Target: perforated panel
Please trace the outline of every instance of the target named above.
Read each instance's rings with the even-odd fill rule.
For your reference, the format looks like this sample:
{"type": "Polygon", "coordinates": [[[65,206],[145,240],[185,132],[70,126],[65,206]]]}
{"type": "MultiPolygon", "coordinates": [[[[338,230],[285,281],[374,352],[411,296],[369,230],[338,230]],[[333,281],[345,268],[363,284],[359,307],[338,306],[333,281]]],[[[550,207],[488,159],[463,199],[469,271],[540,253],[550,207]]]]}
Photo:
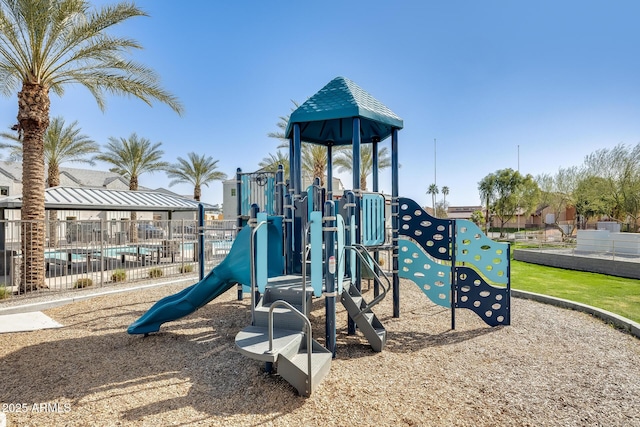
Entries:
{"type": "Polygon", "coordinates": [[[457,283],[456,282],[457,299],[456,308],[466,308],[471,310],[481,317],[484,322],[491,326],[495,326],[503,324],[507,326],[510,322],[509,304],[510,306],[510,294],[508,288],[500,288],[490,285],[475,271],[467,267],[456,267],[457,283]]]}
{"type": "Polygon", "coordinates": [[[399,234],[412,238],[432,257],[443,260],[451,260],[451,245],[452,239],[451,234],[452,220],[440,219],[431,216],[412,200],[407,198],[399,198],[399,234]]]}
{"type": "Polygon", "coordinates": [[[385,239],[385,220],[384,216],[385,210],[385,203],[384,196],[377,194],[364,194],[362,198],[362,224],[363,228],[362,243],[365,246],[372,246],[384,244],[385,239]]]}
{"type": "Polygon", "coordinates": [[[456,220],[456,230],[457,234],[456,239],[456,261],[468,263],[474,266],[490,281],[500,284],[504,284],[508,283],[508,268],[509,244],[493,241],[485,236],[478,226],[472,222],[467,220],[456,220]]]}
{"type": "Polygon", "coordinates": [[[451,266],[437,263],[428,257],[415,242],[407,240],[399,240],[399,277],[405,278],[411,280],[416,283],[427,297],[436,304],[449,308],[450,300],[451,266]]]}

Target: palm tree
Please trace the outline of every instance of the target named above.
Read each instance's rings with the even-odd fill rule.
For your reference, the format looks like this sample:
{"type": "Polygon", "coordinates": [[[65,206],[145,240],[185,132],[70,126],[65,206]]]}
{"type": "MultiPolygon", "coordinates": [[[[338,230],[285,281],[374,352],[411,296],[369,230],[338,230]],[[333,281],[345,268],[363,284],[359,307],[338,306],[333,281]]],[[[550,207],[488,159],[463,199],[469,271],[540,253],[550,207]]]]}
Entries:
{"type": "MultiPolygon", "coordinates": [[[[65,126],[65,120],[61,117],[54,117],[51,121],[44,136],[44,159],[47,166],[47,182],[49,187],[54,187],[60,185],[60,165],[65,162],[80,162],[95,165],[93,158],[88,156],[99,152],[99,145],[87,136],[82,134],[77,121],[72,122],[69,126],[65,126]]],[[[19,134],[0,133],[1,137],[11,141],[10,143],[0,143],[0,148],[9,149],[10,153],[9,158],[14,161],[22,159],[22,142],[19,134]]],[[[52,247],[58,247],[58,235],[57,230],[58,210],[49,210],[49,242],[52,247]]]]}
{"type": "Polygon", "coordinates": [[[0,0],[0,91],[9,97],[18,90],[18,110],[16,130],[22,135],[23,146],[22,251],[24,266],[22,276],[22,290],[32,290],[44,286],[44,243],[45,223],[44,194],[45,184],[43,144],[45,132],[49,125],[50,91],[61,96],[68,85],[78,84],[86,87],[95,98],[99,107],[104,110],[106,94],[132,95],[150,104],[155,100],[166,104],[180,114],[183,110],[177,99],[159,86],[158,76],[150,69],[141,64],[122,58],[126,53],[142,47],[132,39],[107,34],[109,29],[131,18],[147,15],[129,1],[94,9],[88,0],[0,0]]]}
{"type": "MultiPolygon", "coordinates": [[[[311,177],[311,181],[316,177],[320,179],[320,185],[324,186],[324,180],[328,163],[326,147],[322,145],[309,143],[302,141],[301,148],[301,169],[304,174],[311,177]]],[[[269,132],[267,137],[279,139],[282,143],[276,148],[280,149],[289,147],[289,142],[284,133],[288,123],[290,116],[280,116],[277,126],[280,130],[275,132],[269,132]]],[[[300,105],[297,102],[292,100],[294,107],[292,111],[300,105]]],[[[285,157],[288,159],[288,155],[285,157]]]]}
{"type": "Polygon", "coordinates": [[[276,173],[278,169],[278,165],[282,165],[284,172],[284,178],[285,180],[289,179],[289,161],[288,154],[281,152],[283,151],[278,150],[275,154],[271,153],[260,162],[259,165],[263,170],[276,173]]]}
{"type": "Polygon", "coordinates": [[[450,192],[450,190],[448,186],[443,186],[441,190],[441,191],[443,195],[443,207],[446,211],[447,207],[446,202],[446,197],[450,192]]]}
{"type": "MultiPolygon", "coordinates": [[[[373,171],[373,144],[364,144],[360,146],[360,189],[367,192],[367,178],[373,171]]],[[[351,172],[353,165],[353,151],[351,146],[342,150],[340,150],[334,162],[340,172],[351,172]]],[[[390,159],[388,147],[383,147],[378,150],[378,169],[381,170],[391,166],[391,159],[390,159]]]]}
{"type": "Polygon", "coordinates": [[[194,151],[187,154],[188,160],[178,157],[178,163],[170,165],[166,172],[168,177],[172,179],[168,186],[172,186],[179,183],[187,183],[194,185],[194,198],[197,202],[201,200],[201,186],[208,186],[210,182],[218,180],[223,180],[227,178],[226,174],[217,170],[217,166],[218,160],[213,160],[212,156],[206,157],[203,155],[197,155],[194,151]]]}
{"type": "Polygon", "coordinates": [[[436,209],[435,211],[435,209],[436,195],[439,194],[439,190],[436,184],[434,183],[430,185],[428,189],[427,194],[430,194],[432,198],[432,203],[433,215],[435,216],[436,209]]]}
{"type": "MultiPolygon", "coordinates": [[[[129,139],[110,137],[106,148],[106,152],[97,155],[96,159],[113,165],[110,171],[118,174],[129,180],[129,190],[136,191],[139,187],[139,178],[141,174],[148,172],[152,173],[159,170],[165,170],[170,166],[167,162],[160,160],[164,152],[158,148],[162,145],[160,142],[153,144],[147,138],[139,138],[136,133],[132,133],[129,139]]],[[[131,211],[130,238],[133,242],[137,242],[137,233],[135,229],[135,222],[137,219],[137,213],[131,211]]]]}

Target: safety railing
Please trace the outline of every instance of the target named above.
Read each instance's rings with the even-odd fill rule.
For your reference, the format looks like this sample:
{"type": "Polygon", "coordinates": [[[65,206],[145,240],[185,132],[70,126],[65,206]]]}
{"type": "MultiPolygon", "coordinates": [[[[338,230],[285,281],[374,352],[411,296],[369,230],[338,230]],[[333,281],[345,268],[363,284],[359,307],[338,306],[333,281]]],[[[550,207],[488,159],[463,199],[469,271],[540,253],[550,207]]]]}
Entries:
{"type": "Polygon", "coordinates": [[[382,292],[368,303],[366,305],[354,318],[361,316],[365,313],[371,311],[371,309],[385,298],[387,293],[389,292],[392,286],[390,279],[371,255],[366,248],[366,247],[360,244],[353,244],[345,247],[345,250],[353,250],[361,263],[361,265],[366,267],[375,281],[379,284],[382,289],[382,292]],[[382,274],[386,282],[386,287],[378,273],[378,272],[382,274]]]}
{"type": "Polygon", "coordinates": [[[197,239],[198,228],[195,220],[148,220],[132,221],[127,219],[115,221],[99,220],[76,220],[40,221],[10,220],[0,221],[0,304],[14,298],[22,298],[56,292],[63,292],[97,288],[147,280],[155,280],[196,275],[199,261],[198,255],[202,249],[205,255],[205,269],[209,269],[221,262],[229,251],[235,237],[234,223],[227,221],[205,221],[205,246],[201,249],[197,239]]]}

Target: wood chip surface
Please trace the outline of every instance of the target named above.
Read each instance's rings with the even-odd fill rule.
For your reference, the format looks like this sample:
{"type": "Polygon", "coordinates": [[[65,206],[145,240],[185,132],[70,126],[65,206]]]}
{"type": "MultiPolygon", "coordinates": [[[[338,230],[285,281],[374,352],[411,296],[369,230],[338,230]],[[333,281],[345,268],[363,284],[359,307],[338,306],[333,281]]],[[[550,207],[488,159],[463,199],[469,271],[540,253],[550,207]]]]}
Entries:
{"type": "MultiPolygon", "coordinates": [[[[294,426],[640,426],[640,340],[585,314],[520,299],[512,299],[512,326],[489,328],[469,310],[457,310],[457,330],[450,330],[450,310],[433,305],[411,282],[401,281],[401,318],[393,318],[390,295],[374,310],[389,333],[385,351],[374,354],[361,334],[347,336],[345,311],[338,302],[338,351],[329,374],[310,398],[297,396],[295,389],[278,376],[265,374],[261,363],[242,357],[234,346],[235,333],[250,323],[249,298],[237,302],[235,288],[184,319],[163,325],[159,333],[147,337],[127,335],[126,328],[158,300],[183,288],[173,285],[95,298],[45,311],[64,328],[0,335],[0,402],[9,426],[294,426]]],[[[324,300],[313,301],[314,338],[324,343],[324,300]]],[[[365,283],[365,299],[373,298],[365,283]]]]}

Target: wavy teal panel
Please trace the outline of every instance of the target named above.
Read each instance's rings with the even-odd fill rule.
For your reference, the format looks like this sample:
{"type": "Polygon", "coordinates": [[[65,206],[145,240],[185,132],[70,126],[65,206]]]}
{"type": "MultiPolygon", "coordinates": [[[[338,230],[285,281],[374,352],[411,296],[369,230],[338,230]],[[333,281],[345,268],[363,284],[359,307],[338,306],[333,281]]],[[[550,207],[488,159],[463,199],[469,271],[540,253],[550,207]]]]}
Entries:
{"type": "Polygon", "coordinates": [[[450,306],[451,274],[451,265],[439,264],[427,256],[422,250],[419,245],[412,241],[403,239],[399,241],[399,277],[405,278],[411,280],[418,285],[425,295],[433,302],[438,305],[449,308],[450,306]]]}
{"type": "Polygon", "coordinates": [[[451,245],[452,239],[452,228],[453,220],[441,219],[431,216],[425,211],[413,200],[406,198],[399,198],[399,234],[409,237],[414,240],[433,258],[450,261],[452,257],[451,245]]]}
{"type": "Polygon", "coordinates": [[[508,283],[508,269],[509,245],[506,243],[496,242],[488,238],[477,225],[470,221],[466,220],[456,220],[456,262],[464,262],[472,265],[476,267],[484,277],[495,283],[504,284],[508,283]]]}

